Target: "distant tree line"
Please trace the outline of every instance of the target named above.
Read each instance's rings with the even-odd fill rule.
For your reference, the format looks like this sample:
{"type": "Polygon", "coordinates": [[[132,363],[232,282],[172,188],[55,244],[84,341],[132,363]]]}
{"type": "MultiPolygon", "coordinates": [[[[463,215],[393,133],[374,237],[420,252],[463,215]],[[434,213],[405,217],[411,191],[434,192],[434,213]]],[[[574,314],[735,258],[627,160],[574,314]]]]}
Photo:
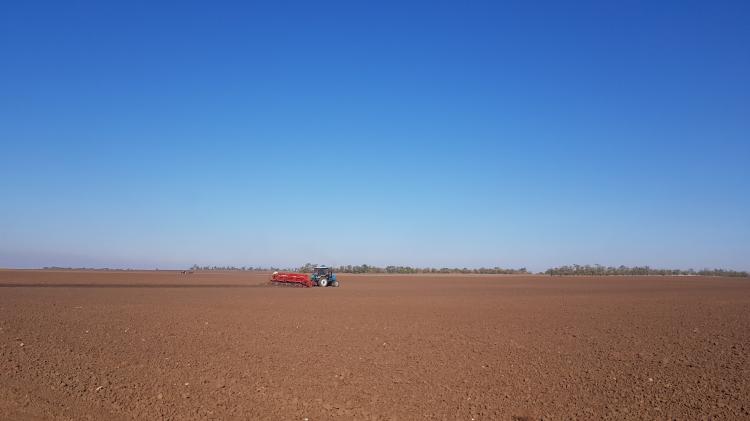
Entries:
{"type": "Polygon", "coordinates": [[[292,271],[294,269],[288,268],[264,267],[244,266],[240,267],[232,266],[217,266],[215,265],[211,266],[207,265],[205,266],[193,265],[189,270],[198,271],[213,271],[211,270],[220,271],[259,271],[264,272],[278,270],[292,271]]]}
{"type": "MultiPolygon", "coordinates": [[[[749,272],[721,269],[704,269],[700,270],[688,269],[660,269],[643,266],[630,267],[622,265],[617,267],[597,265],[579,265],[566,265],[547,269],[543,274],[558,276],[619,276],[623,275],[638,276],[650,275],[673,276],[679,275],[688,276],[737,277],[750,277],[749,272]]],[[[488,268],[457,268],[441,267],[443,268],[400,266],[388,266],[382,267],[363,264],[361,265],[345,265],[332,267],[333,271],[339,273],[366,274],[531,274],[525,267],[517,269],[496,267],[488,268]]],[[[191,267],[190,271],[252,271],[259,272],[282,271],[310,273],[317,264],[307,263],[299,267],[291,268],[249,266],[224,266],[210,265],[200,266],[196,264],[191,267]]],[[[123,269],[101,268],[45,266],[44,270],[93,270],[116,271],[130,271],[135,269],[123,269]]]]}
{"type": "Polygon", "coordinates": [[[710,276],[733,277],[746,277],[750,276],[749,272],[720,269],[706,269],[698,270],[690,269],[686,270],[676,269],[657,269],[646,266],[637,266],[633,267],[621,266],[617,267],[597,265],[567,265],[558,267],[551,268],[543,273],[550,275],[567,276],[579,275],[602,276],[633,275],[659,275],[663,276],[676,275],[689,275],[710,276]]]}
{"type": "Polygon", "coordinates": [[[135,269],[127,268],[123,269],[119,268],[111,268],[105,267],[101,268],[87,267],[68,267],[50,266],[46,266],[41,269],[46,270],[59,270],[82,271],[131,271],[135,269]]]}
{"type": "MultiPolygon", "coordinates": [[[[448,274],[452,273],[471,274],[529,274],[526,268],[512,269],[496,267],[490,268],[450,268],[446,267],[440,268],[433,268],[427,267],[423,268],[407,266],[391,266],[381,267],[364,264],[360,265],[345,265],[336,267],[332,267],[333,271],[339,273],[351,273],[355,274],[376,273],[399,274],[436,274],[441,273],[448,274]]],[[[303,273],[310,273],[317,264],[308,263],[296,269],[303,273]]]]}

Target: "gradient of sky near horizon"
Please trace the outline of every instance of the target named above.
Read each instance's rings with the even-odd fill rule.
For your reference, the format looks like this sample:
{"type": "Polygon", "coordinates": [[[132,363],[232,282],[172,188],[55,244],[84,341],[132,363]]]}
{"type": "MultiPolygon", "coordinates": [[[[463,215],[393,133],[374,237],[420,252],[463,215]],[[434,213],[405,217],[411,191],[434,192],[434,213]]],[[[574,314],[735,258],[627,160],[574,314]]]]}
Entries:
{"type": "Polygon", "coordinates": [[[653,267],[750,269],[750,1],[582,2],[426,2],[28,2],[3,2],[0,15],[0,267],[84,266],[95,267],[178,268],[193,265],[299,266],[303,263],[544,268],[560,264],[649,265],[653,267]]]}

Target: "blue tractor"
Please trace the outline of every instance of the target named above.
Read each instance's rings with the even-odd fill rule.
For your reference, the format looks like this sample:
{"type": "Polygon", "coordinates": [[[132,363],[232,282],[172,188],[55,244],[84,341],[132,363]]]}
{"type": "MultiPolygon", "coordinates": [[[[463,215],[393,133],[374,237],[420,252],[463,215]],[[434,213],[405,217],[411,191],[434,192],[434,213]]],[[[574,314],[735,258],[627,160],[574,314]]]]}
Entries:
{"type": "Polygon", "coordinates": [[[311,276],[311,280],[318,286],[323,287],[329,286],[334,287],[338,287],[339,283],[335,275],[330,267],[324,266],[317,266],[313,268],[313,272],[311,276]]]}

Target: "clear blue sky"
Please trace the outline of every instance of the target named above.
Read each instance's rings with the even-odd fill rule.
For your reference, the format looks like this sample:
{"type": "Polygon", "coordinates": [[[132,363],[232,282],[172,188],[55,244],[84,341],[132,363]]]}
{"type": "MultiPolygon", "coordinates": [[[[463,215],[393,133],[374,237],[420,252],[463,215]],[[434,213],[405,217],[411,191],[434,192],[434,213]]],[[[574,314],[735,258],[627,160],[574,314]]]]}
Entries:
{"type": "Polygon", "coordinates": [[[355,2],[122,2],[3,2],[0,14],[0,267],[93,266],[162,268],[206,265],[395,264],[429,266],[525,266],[537,271],[558,264],[586,263],[750,269],[750,1],[586,2],[355,2]]]}

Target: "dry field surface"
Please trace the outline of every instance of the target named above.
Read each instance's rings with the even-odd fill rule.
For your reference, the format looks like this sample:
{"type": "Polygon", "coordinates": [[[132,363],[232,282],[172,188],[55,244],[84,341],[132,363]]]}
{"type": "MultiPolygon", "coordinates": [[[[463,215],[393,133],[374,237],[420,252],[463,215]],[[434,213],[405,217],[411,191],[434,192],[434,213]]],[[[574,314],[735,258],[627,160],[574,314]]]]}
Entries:
{"type": "Polygon", "coordinates": [[[750,419],[750,281],[743,279],[680,277],[559,278],[536,276],[356,276],[343,274],[341,288],[284,288],[264,286],[267,274],[250,273],[100,272],[0,270],[0,419],[270,419],[279,420],[374,419],[518,420],[525,419],[750,419]]]}

